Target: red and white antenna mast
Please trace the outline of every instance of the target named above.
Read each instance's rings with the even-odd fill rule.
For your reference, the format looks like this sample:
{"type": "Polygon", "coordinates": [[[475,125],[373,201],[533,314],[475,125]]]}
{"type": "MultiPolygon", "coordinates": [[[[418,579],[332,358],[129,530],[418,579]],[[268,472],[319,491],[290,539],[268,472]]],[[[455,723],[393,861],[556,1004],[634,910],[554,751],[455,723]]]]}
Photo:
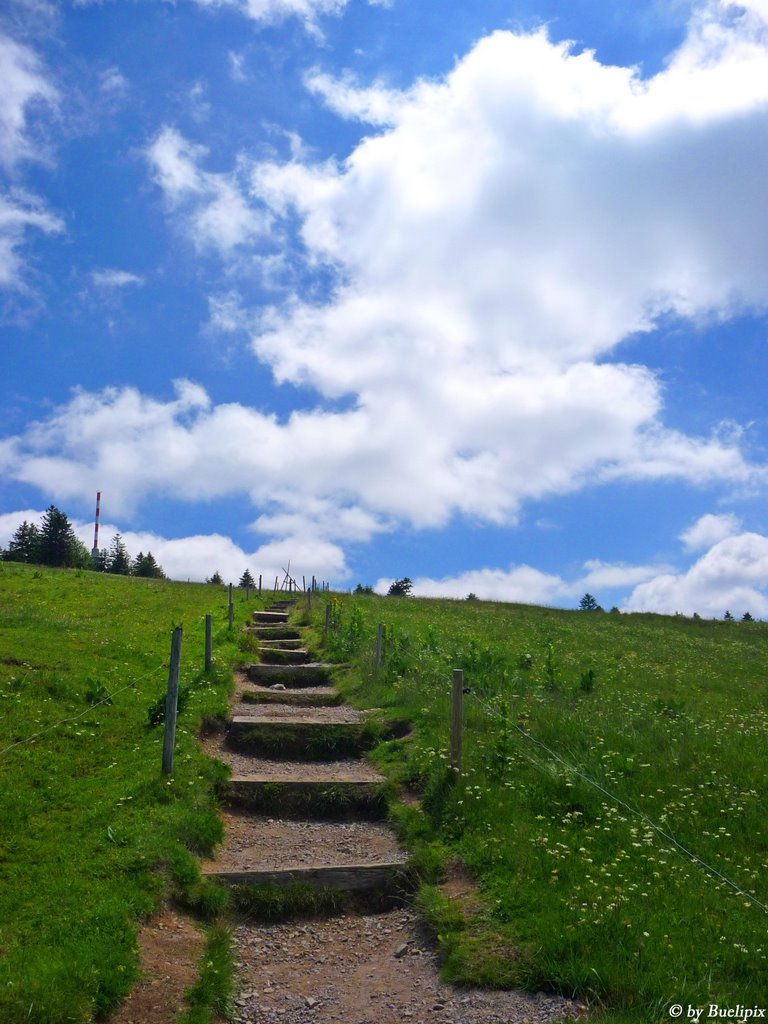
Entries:
{"type": "Polygon", "coordinates": [[[91,553],[93,557],[97,557],[99,553],[98,543],[100,510],[101,492],[97,491],[96,500],[95,523],[93,548],[91,553]]]}

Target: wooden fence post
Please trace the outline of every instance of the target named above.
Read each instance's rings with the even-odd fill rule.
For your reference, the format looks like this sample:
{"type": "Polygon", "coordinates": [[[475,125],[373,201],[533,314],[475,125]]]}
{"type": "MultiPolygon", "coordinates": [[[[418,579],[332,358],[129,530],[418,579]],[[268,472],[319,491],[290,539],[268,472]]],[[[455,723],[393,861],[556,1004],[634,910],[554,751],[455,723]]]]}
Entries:
{"type": "Polygon", "coordinates": [[[182,627],[175,627],[172,638],[166,701],[162,759],[162,773],[169,776],[173,770],[173,760],[175,741],[180,665],[182,634],[182,627]]]}
{"type": "Polygon", "coordinates": [[[382,662],[385,628],[383,624],[379,624],[377,629],[374,664],[374,673],[378,674],[381,668],[382,662]]]}
{"type": "Polygon", "coordinates": [[[276,594],[278,590],[278,578],[276,575],[275,579],[274,592],[276,594]]]}
{"type": "Polygon", "coordinates": [[[258,592],[258,596],[261,597],[262,591],[262,574],[259,575],[258,592]]]}
{"type": "Polygon", "coordinates": [[[233,592],[233,586],[230,582],[228,589],[229,600],[228,609],[228,617],[229,629],[231,630],[233,627],[234,614],[233,597],[232,590],[233,592]]]}
{"type": "Polygon", "coordinates": [[[450,767],[459,775],[461,770],[462,742],[464,671],[456,668],[453,672],[452,699],[451,728],[450,767]]]}
{"type": "Polygon", "coordinates": [[[212,614],[205,614],[205,673],[210,672],[212,665],[212,614]]]}

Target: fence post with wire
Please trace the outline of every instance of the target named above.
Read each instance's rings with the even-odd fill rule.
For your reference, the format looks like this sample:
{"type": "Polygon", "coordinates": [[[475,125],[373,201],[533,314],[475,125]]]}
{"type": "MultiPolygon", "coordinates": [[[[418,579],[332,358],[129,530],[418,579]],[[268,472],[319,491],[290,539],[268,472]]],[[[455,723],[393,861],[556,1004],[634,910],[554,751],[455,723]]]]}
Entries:
{"type": "Polygon", "coordinates": [[[461,771],[462,747],[463,712],[464,674],[462,669],[454,669],[452,681],[452,702],[450,740],[450,755],[449,759],[450,767],[457,777],[461,771]]]}
{"type": "Polygon", "coordinates": [[[173,770],[173,759],[175,740],[181,653],[182,635],[182,628],[179,626],[174,629],[171,646],[171,653],[169,663],[168,685],[166,701],[162,759],[162,773],[169,776],[173,770]]]}

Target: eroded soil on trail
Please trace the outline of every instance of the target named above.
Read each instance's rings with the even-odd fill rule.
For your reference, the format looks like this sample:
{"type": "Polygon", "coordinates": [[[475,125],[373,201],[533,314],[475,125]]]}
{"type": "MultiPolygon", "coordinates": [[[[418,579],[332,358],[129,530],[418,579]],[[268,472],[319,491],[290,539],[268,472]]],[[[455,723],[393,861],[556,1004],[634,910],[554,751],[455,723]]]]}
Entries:
{"type": "Polygon", "coordinates": [[[199,963],[204,947],[204,936],[191,920],[166,907],[141,928],[138,937],[141,977],[114,1016],[110,1018],[110,1024],[172,1024],[185,1007],[184,994],[197,980],[199,963]]]}

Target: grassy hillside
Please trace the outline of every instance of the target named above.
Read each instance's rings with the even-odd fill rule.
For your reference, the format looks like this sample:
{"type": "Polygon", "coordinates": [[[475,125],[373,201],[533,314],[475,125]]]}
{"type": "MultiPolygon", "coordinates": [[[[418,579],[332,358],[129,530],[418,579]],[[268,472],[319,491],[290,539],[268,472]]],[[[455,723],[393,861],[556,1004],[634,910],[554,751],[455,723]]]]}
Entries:
{"type": "MultiPolygon", "coordinates": [[[[213,798],[214,769],[200,753],[194,738],[202,717],[224,711],[236,645],[227,627],[225,588],[99,575],[75,570],[46,570],[0,562],[0,1019],[6,1024],[84,1022],[112,1007],[130,987],[136,975],[135,933],[138,921],[171,892],[191,903],[202,898],[193,853],[209,852],[220,831],[213,798]],[[162,727],[149,726],[148,711],[165,693],[172,626],[184,627],[181,681],[190,695],[178,724],[175,770],[171,781],[160,777],[162,727]],[[214,614],[214,671],[203,674],[204,614],[214,614]],[[32,743],[16,742],[42,732],[32,743]]],[[[247,615],[242,594],[237,594],[238,621],[247,615]]]]}
{"type": "MultiPolygon", "coordinates": [[[[414,848],[425,880],[418,899],[440,942],[447,975],[457,981],[550,988],[591,1000],[599,1020],[615,1024],[666,1021],[670,1004],[765,1005],[768,990],[766,904],[768,761],[766,754],[768,629],[767,625],[562,611],[485,603],[335,597],[328,651],[352,667],[342,683],[353,703],[390,709],[414,724],[412,736],[382,744],[373,755],[391,776],[420,793],[421,807],[406,803],[395,811],[398,825],[414,848]],[[446,764],[452,668],[466,671],[464,773],[454,782],[446,764]],[[452,857],[462,858],[479,882],[483,906],[450,904],[430,882],[452,857]],[[383,668],[371,671],[378,622],[388,625],[383,668]],[[670,836],[698,856],[708,869],[675,846],[670,836]]],[[[213,795],[216,770],[200,753],[194,739],[203,717],[224,711],[238,639],[227,630],[225,589],[37,568],[0,563],[0,1021],[85,1024],[117,1003],[136,978],[135,934],[140,918],[170,894],[211,915],[219,908],[216,888],[200,886],[194,854],[209,852],[220,833],[213,795]],[[148,713],[165,691],[171,628],[184,625],[182,681],[189,698],[179,723],[175,774],[170,782],[160,777],[161,727],[150,728],[148,713]],[[213,612],[216,666],[208,678],[202,673],[204,613],[213,612]]],[[[316,600],[312,610],[319,630],[325,602],[316,600]]],[[[238,593],[236,624],[250,612],[238,593]]]]}
{"type": "Polygon", "coordinates": [[[447,976],[460,981],[548,987],[598,1003],[600,1020],[615,1022],[666,1021],[670,1004],[766,1005],[768,989],[768,913],[752,900],[768,904],[768,863],[766,726],[768,722],[768,625],[714,622],[671,617],[574,612],[486,603],[363,597],[335,599],[329,649],[355,666],[347,681],[348,696],[360,705],[392,708],[415,724],[413,736],[383,745],[375,755],[388,772],[421,793],[423,811],[405,805],[398,813],[403,832],[418,846],[422,865],[435,871],[452,856],[460,856],[479,881],[485,907],[464,912],[446,902],[435,887],[423,886],[420,899],[442,945],[447,976]],[[471,693],[465,697],[464,773],[456,785],[446,764],[452,668],[463,668],[471,693]],[[376,623],[386,622],[388,638],[383,670],[375,677],[372,670],[376,623]],[[697,855],[712,871],[691,859],[669,837],[697,855]]]}

